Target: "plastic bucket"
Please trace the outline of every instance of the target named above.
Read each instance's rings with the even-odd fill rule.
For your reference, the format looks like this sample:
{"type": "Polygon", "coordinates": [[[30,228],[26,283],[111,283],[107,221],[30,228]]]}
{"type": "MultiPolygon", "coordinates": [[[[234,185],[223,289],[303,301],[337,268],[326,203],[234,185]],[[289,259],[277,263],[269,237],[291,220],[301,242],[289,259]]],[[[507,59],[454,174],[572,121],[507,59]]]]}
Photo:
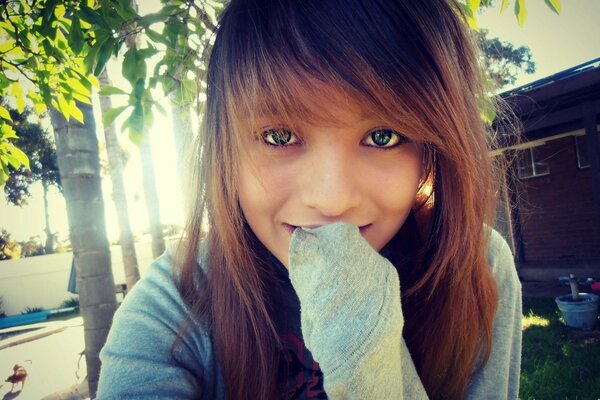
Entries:
{"type": "Polygon", "coordinates": [[[571,294],[559,296],[554,299],[563,316],[566,325],[573,328],[588,330],[593,329],[596,323],[598,315],[598,309],[600,297],[594,294],[583,293],[579,293],[580,301],[574,302],[571,294]]]}

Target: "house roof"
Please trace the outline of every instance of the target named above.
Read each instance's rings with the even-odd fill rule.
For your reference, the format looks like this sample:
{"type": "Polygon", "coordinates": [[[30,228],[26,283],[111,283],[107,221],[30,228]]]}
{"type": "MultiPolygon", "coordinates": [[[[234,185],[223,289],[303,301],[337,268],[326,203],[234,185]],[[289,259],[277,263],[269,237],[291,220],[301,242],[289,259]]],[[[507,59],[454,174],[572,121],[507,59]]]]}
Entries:
{"type": "MultiPolygon", "coordinates": [[[[584,106],[596,115],[596,121],[600,115],[600,58],[598,58],[526,85],[500,94],[501,98],[505,100],[521,122],[525,141],[532,141],[582,129],[584,125],[584,106]]],[[[500,132],[507,119],[500,121],[500,132]]],[[[511,141],[507,139],[504,144],[509,146],[511,141]]]]}

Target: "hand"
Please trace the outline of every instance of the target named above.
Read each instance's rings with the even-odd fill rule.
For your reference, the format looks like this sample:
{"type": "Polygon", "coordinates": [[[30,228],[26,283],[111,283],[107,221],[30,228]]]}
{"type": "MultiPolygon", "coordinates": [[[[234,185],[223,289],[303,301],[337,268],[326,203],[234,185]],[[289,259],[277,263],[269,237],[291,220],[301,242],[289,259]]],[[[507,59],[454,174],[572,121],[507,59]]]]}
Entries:
{"type": "Polygon", "coordinates": [[[389,261],[377,253],[361,235],[357,227],[346,223],[335,223],[310,230],[296,229],[292,236],[289,251],[289,276],[301,303],[301,322],[304,341],[325,374],[333,374],[338,369],[351,363],[358,363],[391,331],[401,330],[403,324],[400,302],[399,280],[396,270],[389,261]]]}

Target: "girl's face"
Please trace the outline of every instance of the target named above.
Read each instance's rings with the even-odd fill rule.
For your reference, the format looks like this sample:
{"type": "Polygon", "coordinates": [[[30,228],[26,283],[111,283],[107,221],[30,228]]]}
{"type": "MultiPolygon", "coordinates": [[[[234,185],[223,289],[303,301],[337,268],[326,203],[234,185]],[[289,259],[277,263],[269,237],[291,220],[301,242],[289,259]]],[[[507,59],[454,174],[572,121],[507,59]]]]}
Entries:
{"type": "Polygon", "coordinates": [[[246,220],[259,240],[288,268],[288,248],[293,230],[297,227],[315,227],[339,221],[347,222],[358,226],[363,236],[377,252],[382,249],[401,227],[414,204],[422,172],[421,146],[411,141],[372,116],[364,114],[358,104],[352,104],[335,94],[322,104],[323,114],[335,116],[334,121],[295,120],[292,126],[276,115],[264,115],[257,118],[244,132],[243,145],[239,165],[239,201],[246,220]]]}

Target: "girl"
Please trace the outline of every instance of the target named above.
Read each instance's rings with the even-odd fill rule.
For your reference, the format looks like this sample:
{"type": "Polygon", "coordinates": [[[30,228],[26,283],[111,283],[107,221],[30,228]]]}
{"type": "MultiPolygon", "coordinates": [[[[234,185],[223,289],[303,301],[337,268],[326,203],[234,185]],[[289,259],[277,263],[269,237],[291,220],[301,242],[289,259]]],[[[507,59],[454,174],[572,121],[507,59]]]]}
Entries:
{"type": "Polygon", "coordinates": [[[222,16],[208,68],[206,112],[197,148],[196,196],[184,241],[174,257],[169,252],[157,260],[119,308],[103,353],[98,398],[304,399],[308,398],[407,399],[518,398],[521,336],[520,287],[509,248],[492,228],[497,180],[479,110],[484,95],[475,52],[458,4],[450,0],[232,0],[222,16]],[[202,222],[209,222],[208,234],[201,234],[202,222]]]}

